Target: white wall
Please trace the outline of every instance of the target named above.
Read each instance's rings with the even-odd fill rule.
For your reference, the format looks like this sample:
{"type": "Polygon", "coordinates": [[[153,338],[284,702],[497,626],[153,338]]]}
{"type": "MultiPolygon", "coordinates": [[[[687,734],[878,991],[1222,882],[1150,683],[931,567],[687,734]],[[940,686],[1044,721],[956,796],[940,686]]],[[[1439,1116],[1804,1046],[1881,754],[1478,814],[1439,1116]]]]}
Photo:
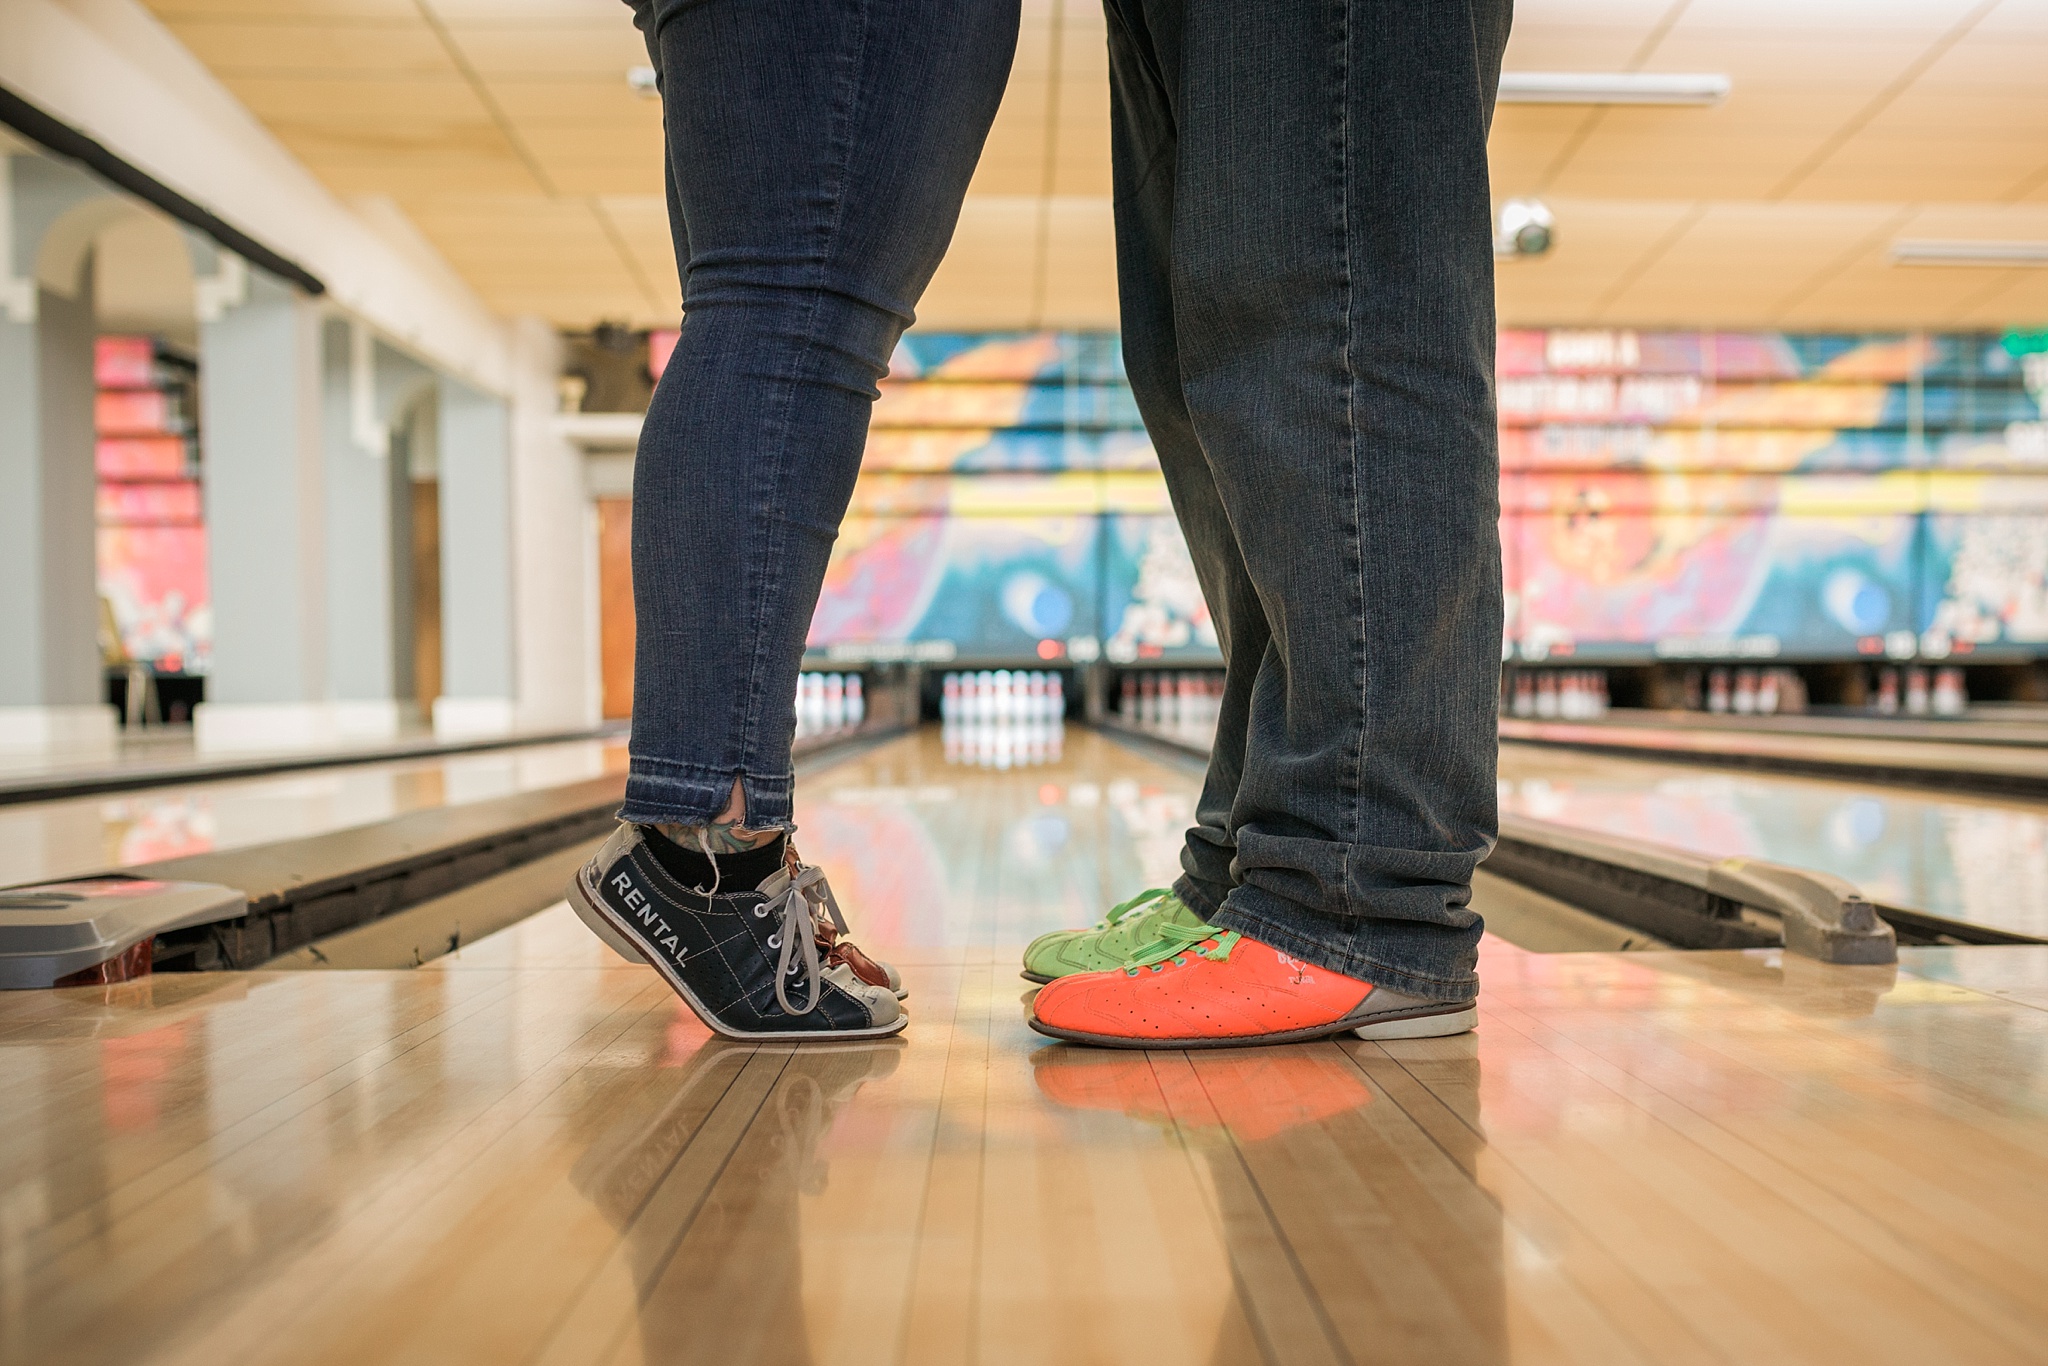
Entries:
{"type": "Polygon", "coordinates": [[[595,541],[579,451],[563,438],[554,417],[561,343],[545,322],[529,317],[513,322],[513,513],[515,640],[519,727],[526,730],[596,725],[602,712],[597,655],[595,541]]]}
{"type": "MultiPolygon", "coordinates": [[[[482,397],[500,400],[504,476],[493,493],[510,524],[489,582],[468,571],[443,578],[444,624],[479,615],[508,622],[509,629],[463,657],[448,679],[456,684],[475,666],[492,675],[501,648],[510,687],[484,687],[497,714],[522,729],[594,725],[600,715],[590,517],[578,455],[554,430],[560,344],[541,319],[502,320],[491,313],[391,206],[370,200],[352,209],[329,191],[135,0],[0,0],[0,82],[322,279],[330,289],[323,308],[366,323],[383,339],[482,397]]],[[[213,485],[233,462],[209,460],[209,504],[239,494],[213,485]]],[[[282,690],[315,706],[331,702],[329,683],[282,690]]],[[[301,592],[311,619],[293,626],[320,633],[328,648],[347,649],[346,640],[325,641],[312,598],[301,592]]],[[[254,490],[269,472],[261,461],[248,472],[254,490]]]]}

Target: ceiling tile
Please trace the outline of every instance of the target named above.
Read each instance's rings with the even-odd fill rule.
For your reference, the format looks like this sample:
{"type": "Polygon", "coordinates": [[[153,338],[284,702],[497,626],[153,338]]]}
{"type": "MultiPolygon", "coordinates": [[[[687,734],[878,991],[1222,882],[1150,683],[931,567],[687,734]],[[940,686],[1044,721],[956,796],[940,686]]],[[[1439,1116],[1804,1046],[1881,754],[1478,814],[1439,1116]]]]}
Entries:
{"type": "MultiPolygon", "coordinates": [[[[1913,270],[1889,263],[1889,225],[1917,204],[1904,234],[2048,238],[2048,0],[2004,0],[1957,40],[1974,0],[1519,0],[1508,69],[1725,71],[1735,89],[1714,109],[1504,105],[1489,148],[1495,197],[1542,192],[1559,214],[1558,247],[1544,259],[1503,263],[1498,273],[1501,318],[1519,324],[1588,322],[1876,326],[2042,319],[2048,271],[1913,270]]],[[[676,285],[660,177],[660,107],[627,88],[625,70],[647,60],[627,7],[616,0],[143,0],[337,193],[392,196],[495,309],[539,309],[562,323],[671,320],[676,285]],[[521,151],[549,176],[553,198],[534,182],[521,151]],[[467,72],[452,60],[429,18],[450,34],[467,72]]],[[[944,326],[1105,325],[1114,318],[1105,19],[1093,0],[1027,0],[1015,66],[955,239],[921,314],[944,326]]]]}
{"type": "Polygon", "coordinates": [[[383,76],[418,75],[454,77],[459,73],[444,47],[428,26],[414,17],[410,20],[267,22],[210,19],[181,22],[173,30],[178,39],[218,75],[225,76],[297,73],[326,76],[383,76]]]}
{"type": "Polygon", "coordinates": [[[647,64],[645,44],[622,12],[618,21],[610,22],[501,25],[452,20],[447,28],[460,51],[475,70],[486,77],[517,75],[552,77],[583,74],[612,77],[623,82],[630,67],[647,64]]]}

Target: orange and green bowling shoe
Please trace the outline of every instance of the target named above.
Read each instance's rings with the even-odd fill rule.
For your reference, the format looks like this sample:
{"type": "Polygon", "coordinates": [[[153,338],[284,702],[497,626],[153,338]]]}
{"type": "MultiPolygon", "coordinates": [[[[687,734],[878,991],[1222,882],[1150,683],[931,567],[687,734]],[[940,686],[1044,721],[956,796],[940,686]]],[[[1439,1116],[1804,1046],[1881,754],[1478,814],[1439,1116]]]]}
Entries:
{"type": "Polygon", "coordinates": [[[1170,889],[1156,888],[1142,892],[1111,909],[1103,920],[1090,929],[1055,931],[1034,939],[1024,951],[1022,977],[1043,984],[1071,975],[1112,969],[1168,941],[1177,948],[1189,941],[1179,938],[1162,942],[1161,936],[1169,927],[1181,931],[1201,929],[1198,939],[1209,934],[1205,922],[1170,889]]]}
{"type": "Polygon", "coordinates": [[[1166,929],[1158,937],[1162,941],[1117,969],[1064,976],[1041,988],[1030,1005],[1029,1026],[1040,1033],[1071,1042],[1123,1048],[1180,1049],[1244,1046],[1312,1040],[1348,1031],[1369,1039],[1429,1038],[1464,1033],[1476,1024],[1476,1001],[1433,1001],[1400,993],[1299,960],[1236,931],[1166,929]]]}

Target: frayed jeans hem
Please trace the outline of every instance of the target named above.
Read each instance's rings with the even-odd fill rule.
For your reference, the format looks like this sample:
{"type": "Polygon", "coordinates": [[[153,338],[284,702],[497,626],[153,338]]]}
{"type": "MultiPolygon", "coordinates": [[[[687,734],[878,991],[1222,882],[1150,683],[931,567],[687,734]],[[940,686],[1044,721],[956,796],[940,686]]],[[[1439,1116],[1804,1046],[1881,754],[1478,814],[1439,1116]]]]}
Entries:
{"type": "Polygon", "coordinates": [[[635,756],[631,761],[619,820],[640,825],[704,825],[713,822],[728,805],[735,776],[739,779],[745,799],[747,829],[792,828],[792,799],[794,779],[792,774],[766,775],[720,770],[635,756]]]}

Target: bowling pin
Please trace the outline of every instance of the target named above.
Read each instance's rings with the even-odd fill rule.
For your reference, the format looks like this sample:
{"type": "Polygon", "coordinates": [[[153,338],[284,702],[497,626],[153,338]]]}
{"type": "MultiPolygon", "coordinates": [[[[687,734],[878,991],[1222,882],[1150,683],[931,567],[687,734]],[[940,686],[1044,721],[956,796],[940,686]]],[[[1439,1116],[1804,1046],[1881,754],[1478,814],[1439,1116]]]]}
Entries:
{"type": "Polygon", "coordinates": [[[1933,696],[1933,709],[1936,715],[1951,717],[1963,715],[1967,709],[1967,697],[1963,671],[1956,667],[1944,667],[1938,671],[1935,677],[1933,696]]]}
{"type": "Polygon", "coordinates": [[[1928,669],[1916,666],[1905,670],[1905,709],[1908,715],[1925,716],[1931,709],[1928,669]]]}
{"type": "Polygon", "coordinates": [[[1526,673],[1516,674],[1513,683],[1513,700],[1511,709],[1514,716],[1525,719],[1533,717],[1535,713],[1535,682],[1532,676],[1526,673]]]}
{"type": "Polygon", "coordinates": [[[1752,669],[1743,669],[1736,672],[1733,699],[1733,710],[1737,715],[1753,715],[1756,710],[1756,692],[1757,682],[1756,671],[1752,669]]]}

